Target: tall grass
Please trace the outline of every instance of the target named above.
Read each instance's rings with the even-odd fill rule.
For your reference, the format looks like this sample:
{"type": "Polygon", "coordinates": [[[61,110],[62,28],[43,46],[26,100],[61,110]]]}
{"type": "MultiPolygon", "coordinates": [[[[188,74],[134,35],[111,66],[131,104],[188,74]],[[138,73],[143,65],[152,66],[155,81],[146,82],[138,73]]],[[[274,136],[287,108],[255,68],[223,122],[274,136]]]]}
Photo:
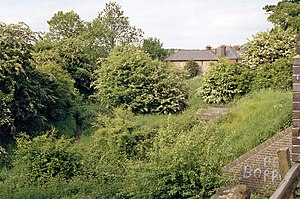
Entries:
{"type": "Polygon", "coordinates": [[[292,93],[284,91],[264,90],[252,93],[236,102],[229,114],[214,123],[218,125],[224,136],[222,140],[222,147],[226,152],[228,160],[235,158],[250,150],[275,134],[288,127],[291,125],[292,111],[292,93]]]}

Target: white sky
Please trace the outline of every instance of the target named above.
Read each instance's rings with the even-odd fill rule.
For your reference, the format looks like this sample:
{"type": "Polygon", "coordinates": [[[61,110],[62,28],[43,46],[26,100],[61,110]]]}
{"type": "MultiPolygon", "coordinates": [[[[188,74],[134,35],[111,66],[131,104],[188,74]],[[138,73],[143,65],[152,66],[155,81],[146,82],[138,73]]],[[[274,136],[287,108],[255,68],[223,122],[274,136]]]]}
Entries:
{"type": "MultiPolygon", "coordinates": [[[[126,16],[128,16],[131,24],[142,29],[145,33],[145,38],[150,37],[155,37],[164,43],[164,48],[199,49],[204,49],[207,44],[216,47],[223,44],[230,45],[243,44],[259,31],[265,31],[273,26],[267,20],[267,16],[262,8],[268,4],[277,4],[278,0],[116,0],[117,3],[122,6],[126,16]]],[[[88,21],[94,19],[103,8],[108,0],[0,0],[0,22],[9,23],[25,22],[35,31],[48,31],[48,26],[47,21],[52,17],[55,12],[62,11],[66,12],[73,10],[80,15],[83,20],[88,21]]]]}

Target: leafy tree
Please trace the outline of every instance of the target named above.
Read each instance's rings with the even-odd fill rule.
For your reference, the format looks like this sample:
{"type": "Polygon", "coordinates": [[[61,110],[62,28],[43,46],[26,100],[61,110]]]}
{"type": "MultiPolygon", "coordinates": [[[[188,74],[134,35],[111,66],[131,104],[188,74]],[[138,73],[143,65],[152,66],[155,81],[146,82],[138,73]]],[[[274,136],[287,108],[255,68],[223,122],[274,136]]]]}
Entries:
{"type": "Polygon", "coordinates": [[[292,29],[297,31],[298,33],[300,30],[300,5],[298,0],[294,0],[290,1],[280,1],[275,5],[265,5],[264,9],[269,15],[268,20],[274,24],[279,26],[286,30],[289,28],[293,28],[292,29]]]}
{"type": "Polygon", "coordinates": [[[141,39],[143,34],[142,30],[130,25],[128,17],[124,16],[124,12],[119,5],[115,2],[110,2],[106,4],[106,5],[103,11],[99,13],[96,19],[92,21],[90,27],[98,41],[100,40],[103,44],[108,52],[116,45],[132,44],[139,43],[141,39]],[[99,34],[101,38],[97,38],[99,34]]]}
{"type": "Polygon", "coordinates": [[[61,11],[53,15],[53,17],[48,21],[50,32],[44,38],[43,42],[48,44],[40,45],[47,48],[40,50],[49,51],[56,51],[56,57],[53,57],[60,66],[69,73],[69,74],[75,81],[75,86],[84,97],[86,98],[94,92],[93,88],[89,87],[92,80],[92,74],[94,71],[99,53],[95,52],[98,48],[93,48],[93,41],[88,37],[87,30],[87,26],[85,22],[81,20],[78,14],[73,11],[65,13],[61,11]]]}
{"type": "Polygon", "coordinates": [[[163,45],[160,41],[159,39],[150,37],[151,38],[145,39],[143,41],[142,48],[145,52],[149,54],[152,59],[157,59],[163,61],[167,56],[167,51],[162,47],[163,45]]]}
{"type": "Polygon", "coordinates": [[[48,86],[53,92],[56,97],[54,101],[52,100],[47,101],[48,106],[53,108],[48,112],[48,118],[52,121],[57,121],[57,118],[65,118],[71,114],[72,110],[77,104],[80,99],[78,91],[74,86],[75,82],[70,76],[66,70],[62,69],[60,62],[59,52],[57,48],[52,48],[53,44],[43,40],[37,42],[34,47],[34,52],[32,53],[35,64],[37,71],[43,73],[47,78],[51,80],[48,86]]]}
{"type": "Polygon", "coordinates": [[[217,64],[212,64],[207,72],[204,76],[202,85],[199,89],[199,93],[203,100],[209,103],[226,103],[232,100],[237,96],[243,95],[249,92],[251,88],[251,85],[253,77],[253,71],[244,64],[240,63],[232,63],[223,61],[217,64]]]}
{"type": "Polygon", "coordinates": [[[195,61],[191,60],[190,61],[189,60],[185,66],[185,69],[188,71],[190,79],[191,78],[197,76],[199,68],[199,66],[195,61]]]}
{"type": "Polygon", "coordinates": [[[100,70],[97,73],[97,80],[93,83],[97,92],[95,96],[103,103],[107,104],[109,106],[124,106],[129,108],[136,113],[174,113],[183,110],[186,106],[187,92],[185,84],[180,75],[176,73],[169,67],[157,60],[153,61],[148,54],[137,48],[132,46],[117,46],[112,52],[110,56],[105,60],[101,62],[100,70]]]}
{"type": "Polygon", "coordinates": [[[85,23],[84,21],[80,19],[79,15],[73,11],[64,13],[65,12],[59,11],[48,21],[49,27],[50,32],[49,33],[52,39],[58,40],[64,38],[76,37],[81,35],[85,29],[86,28],[85,23]]]}
{"type": "Polygon", "coordinates": [[[284,30],[280,27],[276,27],[270,31],[257,33],[257,35],[253,36],[253,39],[248,41],[245,45],[246,50],[244,54],[244,58],[246,63],[253,68],[257,68],[261,64],[267,63],[271,63],[280,58],[289,57],[295,53],[294,49],[295,45],[295,40],[296,36],[294,31],[290,29],[284,30]]]}
{"type": "Polygon", "coordinates": [[[278,59],[275,61],[271,63],[266,63],[259,65],[255,72],[255,76],[253,82],[253,88],[256,89],[260,89],[262,88],[267,89],[272,88],[270,89],[275,89],[290,90],[292,86],[292,59],[293,58],[289,57],[288,58],[284,58],[278,59]]]}
{"type": "Polygon", "coordinates": [[[90,50],[87,43],[83,41],[80,38],[76,37],[74,38],[69,38],[63,39],[57,42],[55,48],[58,48],[59,52],[60,60],[60,64],[63,69],[66,70],[75,81],[75,86],[83,96],[87,98],[88,96],[93,94],[95,90],[91,87],[91,83],[93,80],[93,73],[96,68],[96,59],[90,56],[90,50]]]}
{"type": "Polygon", "coordinates": [[[73,103],[71,98],[72,88],[72,83],[67,80],[57,80],[58,76],[55,77],[41,70],[37,68],[33,55],[34,49],[33,45],[37,42],[36,35],[29,29],[27,25],[21,23],[8,25],[4,24],[0,24],[0,63],[0,86],[0,98],[0,105],[2,109],[0,116],[1,116],[0,137],[2,142],[8,143],[19,132],[27,132],[32,135],[36,135],[51,127],[51,122],[59,120],[67,116],[73,103]],[[59,93],[61,92],[66,92],[69,94],[59,93]]]}
{"type": "Polygon", "coordinates": [[[42,108],[41,98],[48,92],[40,88],[38,80],[41,79],[39,74],[35,72],[31,64],[32,59],[31,52],[33,44],[32,43],[36,40],[35,36],[28,26],[23,23],[7,25],[1,22],[0,27],[0,78],[1,115],[1,138],[4,139],[15,134],[17,130],[28,130],[23,126],[24,122],[42,120],[44,120],[36,114],[41,106],[42,108]],[[43,96],[38,96],[40,94],[43,96]]]}

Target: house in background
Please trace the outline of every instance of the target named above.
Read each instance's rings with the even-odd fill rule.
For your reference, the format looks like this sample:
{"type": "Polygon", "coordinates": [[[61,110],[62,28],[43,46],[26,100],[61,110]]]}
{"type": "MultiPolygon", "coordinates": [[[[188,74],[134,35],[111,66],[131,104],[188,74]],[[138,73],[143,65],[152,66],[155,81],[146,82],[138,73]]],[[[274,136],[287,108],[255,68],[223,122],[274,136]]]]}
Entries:
{"type": "Polygon", "coordinates": [[[209,46],[207,46],[205,50],[180,50],[175,53],[169,57],[164,60],[169,62],[173,65],[183,69],[187,63],[188,61],[192,60],[196,62],[199,66],[198,74],[200,75],[204,73],[208,70],[209,64],[212,62],[218,62],[220,58],[225,58],[229,60],[231,62],[238,62],[242,60],[240,53],[244,51],[241,47],[237,46],[230,46],[222,45],[215,49],[209,46]]]}
{"type": "MultiPolygon", "coordinates": [[[[244,48],[241,47],[236,45],[237,46],[230,46],[222,45],[217,48],[213,50],[215,50],[215,54],[220,57],[223,57],[227,59],[231,62],[240,62],[242,60],[241,53],[244,52],[244,48]]],[[[210,48],[208,45],[206,48],[210,48]]]]}
{"type": "Polygon", "coordinates": [[[188,61],[192,60],[196,62],[199,66],[198,74],[201,74],[206,72],[208,68],[210,62],[216,62],[219,60],[218,59],[214,52],[210,50],[179,50],[178,52],[172,55],[166,59],[165,60],[169,62],[173,65],[183,69],[187,63],[188,61]]]}

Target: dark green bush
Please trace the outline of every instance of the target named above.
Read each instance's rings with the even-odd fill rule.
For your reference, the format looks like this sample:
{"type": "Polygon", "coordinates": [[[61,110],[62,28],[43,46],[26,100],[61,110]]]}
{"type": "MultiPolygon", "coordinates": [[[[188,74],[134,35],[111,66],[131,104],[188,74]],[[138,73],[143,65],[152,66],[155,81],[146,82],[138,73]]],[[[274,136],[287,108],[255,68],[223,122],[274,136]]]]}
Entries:
{"type": "Polygon", "coordinates": [[[237,96],[241,96],[249,92],[251,88],[251,85],[253,77],[253,72],[249,67],[244,64],[240,63],[232,63],[223,61],[219,63],[211,65],[208,71],[204,76],[202,84],[199,90],[200,95],[205,102],[212,103],[226,103],[231,101],[237,96]]]}
{"type": "Polygon", "coordinates": [[[182,76],[179,72],[172,69],[172,68],[157,60],[153,61],[148,55],[138,48],[131,46],[117,46],[106,60],[101,63],[100,69],[97,73],[97,80],[93,83],[97,91],[95,97],[108,106],[113,107],[124,106],[131,109],[135,113],[174,113],[182,111],[186,107],[187,93],[187,88],[182,76]]]}
{"type": "Polygon", "coordinates": [[[199,65],[193,60],[189,60],[191,61],[188,61],[184,68],[187,70],[190,78],[197,76],[199,68],[199,65]]]}
{"type": "Polygon", "coordinates": [[[258,66],[258,67],[255,71],[255,75],[253,83],[253,88],[254,90],[265,89],[275,89],[290,90],[292,86],[292,58],[282,58],[270,63],[266,63],[258,66]]]}

